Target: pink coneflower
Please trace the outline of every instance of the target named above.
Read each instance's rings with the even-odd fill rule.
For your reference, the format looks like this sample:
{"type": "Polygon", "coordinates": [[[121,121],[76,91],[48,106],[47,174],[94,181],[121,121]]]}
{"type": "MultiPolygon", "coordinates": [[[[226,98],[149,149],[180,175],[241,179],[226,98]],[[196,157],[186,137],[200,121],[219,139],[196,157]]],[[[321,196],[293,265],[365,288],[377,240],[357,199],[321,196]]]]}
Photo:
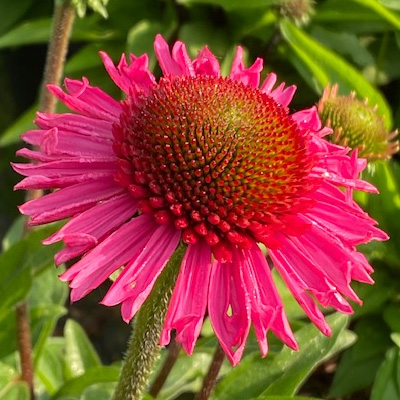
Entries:
{"type": "Polygon", "coordinates": [[[206,46],[192,62],[182,42],[176,42],[171,53],[163,37],[157,36],[154,49],[164,76],[158,82],[148,68],[148,55],[123,57],[116,68],[105,52],[101,56],[109,75],[127,96],[120,103],[87,81],[65,79],[66,91],[50,84],[49,90],[75,113],[39,114],[36,120],[39,129],[26,132],[22,139],[40,150],[21,149],[17,154],[35,161],[31,164],[14,164],[15,170],[27,177],[17,185],[18,189],[58,189],[21,207],[21,212],[30,216],[30,224],[35,225],[71,218],[58,232],[45,240],[46,245],[63,240],[65,247],[55,257],[57,265],[83,254],[83,258],[61,275],[61,280],[70,281],[72,301],[77,301],[98,286],[123,265],[122,271],[101,302],[109,307],[120,303],[123,320],[130,321],[143,303],[181,240],[187,245],[161,337],[161,344],[169,343],[171,330],[176,330],[177,341],[191,354],[207,312],[220,343],[232,364],[239,362],[252,323],[264,357],[268,350],[266,334],[270,329],[286,344],[296,350],[297,345],[269,270],[274,265],[307,315],[323,333],[330,335],[330,329],[315,302],[349,314],[353,310],[345,298],[361,302],[350,286],[352,280],[371,283],[372,268],[355,246],[373,239],[385,240],[388,236],[374,226],[375,222],[356,205],[352,198],[352,189],[374,192],[375,188],[357,177],[366,164],[354,153],[349,157],[345,148],[329,143],[323,137],[331,131],[322,128],[316,107],[290,114],[288,108],[296,87],[282,84],[275,88],[276,76],[271,72],[260,86],[261,58],[248,69],[243,64],[242,49],[238,47],[229,77],[221,77],[219,62],[206,46]],[[267,257],[260,248],[260,242],[267,248],[267,257]]]}

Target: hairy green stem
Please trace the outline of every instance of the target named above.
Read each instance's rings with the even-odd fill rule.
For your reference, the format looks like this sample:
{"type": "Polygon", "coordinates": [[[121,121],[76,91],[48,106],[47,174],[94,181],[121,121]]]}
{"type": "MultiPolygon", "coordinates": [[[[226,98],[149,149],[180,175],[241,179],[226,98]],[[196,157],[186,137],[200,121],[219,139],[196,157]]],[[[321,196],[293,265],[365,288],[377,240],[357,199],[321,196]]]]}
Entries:
{"type": "Polygon", "coordinates": [[[113,400],[140,400],[148,382],[148,379],[161,348],[159,341],[167,310],[176,281],[182,259],[186,249],[185,244],[180,244],[162,273],[158,278],[151,293],[143,305],[135,318],[133,330],[126,356],[113,398],[113,400]]]}

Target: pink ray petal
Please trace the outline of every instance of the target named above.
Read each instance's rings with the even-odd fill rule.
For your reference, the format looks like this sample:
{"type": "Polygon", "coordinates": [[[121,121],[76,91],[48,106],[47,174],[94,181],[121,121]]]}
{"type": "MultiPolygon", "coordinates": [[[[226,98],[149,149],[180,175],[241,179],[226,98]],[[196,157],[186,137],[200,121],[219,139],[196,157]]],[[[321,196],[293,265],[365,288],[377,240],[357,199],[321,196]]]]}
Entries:
{"type": "Polygon", "coordinates": [[[141,90],[147,91],[150,86],[156,83],[155,78],[148,68],[148,56],[145,54],[139,57],[131,57],[131,63],[129,66],[124,55],[123,54],[117,68],[108,55],[104,52],[99,52],[107,71],[117,86],[118,86],[127,94],[129,94],[134,84],[141,90]]]}
{"type": "Polygon", "coordinates": [[[177,333],[176,339],[190,356],[193,352],[196,341],[200,333],[207,306],[208,291],[211,269],[211,250],[205,241],[199,241],[193,245],[189,245],[182,263],[180,272],[178,278],[168,310],[163,330],[161,336],[160,344],[165,345],[170,342],[170,333],[172,329],[176,329],[177,333]]]}
{"type": "Polygon", "coordinates": [[[222,263],[218,261],[214,261],[212,268],[210,283],[209,294],[208,308],[210,320],[216,335],[229,360],[233,365],[237,365],[243,353],[245,344],[249,331],[251,322],[250,309],[250,299],[249,294],[246,290],[243,278],[242,268],[236,262],[235,258],[230,262],[222,263]]]}
{"type": "Polygon", "coordinates": [[[130,195],[126,193],[96,205],[90,209],[80,214],[72,219],[57,232],[42,242],[45,244],[51,244],[56,242],[62,240],[67,244],[66,248],[57,253],[56,258],[57,264],[62,263],[87,251],[98,244],[104,237],[127,221],[131,217],[134,215],[137,209],[137,203],[130,195]]]}
{"type": "Polygon", "coordinates": [[[263,68],[263,60],[258,57],[252,66],[246,69],[243,62],[243,47],[238,46],[234,60],[231,69],[230,78],[241,82],[246,85],[250,85],[257,88],[259,86],[260,78],[260,74],[263,68]]]}
{"type": "Polygon", "coordinates": [[[65,188],[59,190],[44,196],[40,198],[29,201],[19,207],[22,214],[31,216],[30,223],[34,225],[51,222],[69,217],[86,210],[102,200],[106,200],[123,192],[125,190],[117,185],[112,178],[101,178],[100,180],[81,183],[65,188]]]}
{"type": "Polygon", "coordinates": [[[302,288],[303,284],[299,284],[299,281],[297,277],[293,277],[288,271],[287,265],[288,263],[280,250],[275,250],[269,249],[269,255],[277,269],[295,298],[310,319],[325,335],[330,336],[331,334],[331,330],[329,326],[326,322],[323,313],[318,308],[315,303],[302,288]]]}
{"type": "Polygon", "coordinates": [[[49,114],[38,112],[35,122],[39,127],[45,130],[48,130],[52,128],[57,128],[60,130],[71,133],[98,137],[105,139],[112,139],[112,122],[77,114],[68,113],[62,114],[49,114]]]}
{"type": "Polygon", "coordinates": [[[267,355],[268,347],[266,335],[270,328],[285,344],[297,351],[297,344],[284,311],[282,301],[273,282],[270,268],[264,255],[258,246],[254,245],[250,250],[242,251],[243,275],[247,290],[251,295],[251,316],[257,338],[263,358],[267,355]]]}
{"type": "MultiPolygon", "coordinates": [[[[338,289],[335,285],[335,280],[329,278],[332,276],[326,272],[326,268],[334,268],[333,264],[322,269],[318,266],[319,260],[307,257],[307,253],[300,248],[299,244],[300,240],[296,238],[287,238],[281,235],[282,247],[274,253],[275,259],[279,259],[279,265],[275,265],[283,277],[282,269],[285,269],[286,275],[291,277],[302,290],[312,293],[319,302],[325,307],[331,306],[344,313],[352,313],[353,311],[351,307],[341,296],[338,289]]],[[[348,296],[352,296],[354,292],[344,284],[339,288],[344,290],[348,296]]],[[[304,234],[300,237],[302,239],[308,234],[304,234]]],[[[359,300],[355,295],[354,300],[359,300]]]]}
{"type": "Polygon", "coordinates": [[[275,99],[275,101],[285,107],[289,105],[292,100],[297,88],[294,84],[290,86],[285,88],[285,84],[283,82],[282,84],[272,91],[271,90],[270,96],[275,99]]]}
{"type": "Polygon", "coordinates": [[[220,75],[220,66],[218,61],[214,54],[209,50],[206,45],[199,53],[195,59],[194,58],[193,64],[194,70],[196,75],[206,75],[210,76],[219,77],[220,75]]]}
{"type": "Polygon", "coordinates": [[[116,270],[128,262],[143,250],[152,234],[157,228],[151,217],[146,215],[141,215],[124,224],[75,264],[60,276],[60,279],[64,281],[71,281],[70,286],[72,288],[71,295],[71,301],[77,301],[98,286],[116,270]]]}
{"type": "Polygon", "coordinates": [[[66,160],[59,160],[40,164],[16,163],[11,164],[14,170],[24,176],[29,176],[40,175],[48,177],[61,177],[82,174],[89,172],[96,171],[110,172],[112,173],[116,171],[116,166],[114,161],[106,161],[79,159],[68,159],[66,160]]]}
{"type": "Polygon", "coordinates": [[[28,131],[22,135],[23,140],[32,145],[40,146],[41,150],[49,155],[58,155],[63,154],[71,156],[86,156],[94,158],[111,159],[115,159],[115,155],[112,148],[112,142],[109,140],[60,131],[56,128],[53,128],[47,131],[43,130],[36,130],[28,131]]]}
{"type": "Polygon", "coordinates": [[[185,74],[178,62],[172,58],[168,45],[164,38],[159,34],[156,37],[154,44],[154,49],[161,68],[164,76],[172,75],[173,76],[180,76],[185,74]]]}
{"type": "Polygon", "coordinates": [[[67,106],[72,110],[84,115],[102,120],[113,122],[117,121],[121,111],[121,105],[114,99],[98,88],[89,85],[87,79],[84,78],[82,82],[78,81],[66,80],[66,85],[71,94],[65,93],[62,89],[55,85],[47,85],[48,90],[67,106]]]}
{"type": "Polygon", "coordinates": [[[114,305],[123,302],[121,310],[123,319],[127,322],[131,320],[146,299],[153,287],[156,280],[163,270],[179,243],[181,233],[170,225],[167,224],[163,225],[159,225],[148,240],[145,246],[139,254],[127,265],[111,287],[102,301],[102,304],[109,305],[114,305]]]}
{"type": "Polygon", "coordinates": [[[190,58],[187,52],[185,44],[183,42],[177,41],[174,45],[172,49],[172,57],[180,67],[183,73],[183,75],[190,76],[194,76],[195,74],[191,59],[190,58]]]}
{"type": "Polygon", "coordinates": [[[264,93],[269,95],[271,92],[277,80],[277,75],[274,73],[269,73],[266,78],[262,84],[260,88],[260,91],[264,93]]]}

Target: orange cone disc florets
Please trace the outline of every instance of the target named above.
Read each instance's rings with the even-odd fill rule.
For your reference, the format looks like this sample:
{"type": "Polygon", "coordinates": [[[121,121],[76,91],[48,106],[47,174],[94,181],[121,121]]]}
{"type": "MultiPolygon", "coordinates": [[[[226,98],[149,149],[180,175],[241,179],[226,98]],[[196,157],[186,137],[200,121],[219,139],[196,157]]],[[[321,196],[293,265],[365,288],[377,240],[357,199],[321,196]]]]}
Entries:
{"type": "Polygon", "coordinates": [[[305,207],[299,199],[307,193],[313,185],[308,176],[313,164],[309,151],[309,138],[306,132],[301,131],[289,114],[287,109],[259,90],[228,78],[204,76],[163,78],[146,93],[132,95],[126,100],[119,124],[114,127],[115,151],[119,159],[119,171],[116,178],[139,202],[139,207],[142,213],[152,212],[157,222],[162,223],[173,222],[176,228],[183,231],[183,240],[192,244],[202,236],[214,250],[214,256],[229,242],[245,249],[249,244],[249,238],[265,235],[272,225],[279,222],[280,215],[297,212],[305,207]]]}

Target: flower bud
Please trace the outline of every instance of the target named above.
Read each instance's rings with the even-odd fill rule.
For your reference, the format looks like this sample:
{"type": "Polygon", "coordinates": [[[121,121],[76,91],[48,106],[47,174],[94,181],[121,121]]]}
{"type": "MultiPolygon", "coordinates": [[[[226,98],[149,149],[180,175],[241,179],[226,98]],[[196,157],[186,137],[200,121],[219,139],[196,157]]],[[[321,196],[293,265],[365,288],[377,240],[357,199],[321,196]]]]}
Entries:
{"type": "Polygon", "coordinates": [[[377,106],[371,107],[367,100],[361,101],[355,98],[355,93],[353,92],[348,96],[344,96],[338,95],[338,86],[336,83],[333,87],[327,86],[318,104],[318,111],[322,122],[333,130],[331,141],[342,146],[350,147],[352,149],[358,149],[360,157],[372,160],[389,158],[400,149],[398,140],[394,140],[399,131],[388,132],[385,127],[383,117],[377,113],[377,106]]]}

